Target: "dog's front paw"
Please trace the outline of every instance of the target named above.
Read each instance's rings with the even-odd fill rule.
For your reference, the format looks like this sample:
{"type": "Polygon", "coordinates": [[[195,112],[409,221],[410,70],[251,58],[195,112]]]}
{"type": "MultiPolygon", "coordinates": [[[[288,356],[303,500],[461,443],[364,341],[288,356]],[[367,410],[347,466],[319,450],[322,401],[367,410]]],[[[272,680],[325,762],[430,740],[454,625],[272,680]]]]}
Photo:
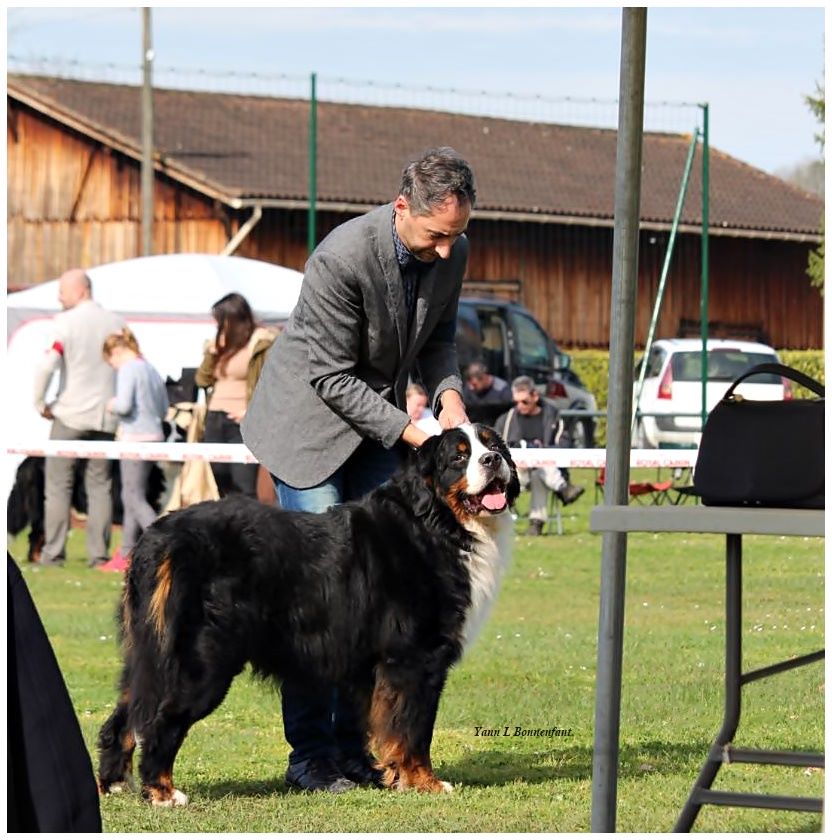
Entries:
{"type": "Polygon", "coordinates": [[[188,804],[189,800],[186,794],[179,790],[174,788],[169,798],[151,798],[151,802],[154,806],[161,807],[183,806],[188,804]]]}

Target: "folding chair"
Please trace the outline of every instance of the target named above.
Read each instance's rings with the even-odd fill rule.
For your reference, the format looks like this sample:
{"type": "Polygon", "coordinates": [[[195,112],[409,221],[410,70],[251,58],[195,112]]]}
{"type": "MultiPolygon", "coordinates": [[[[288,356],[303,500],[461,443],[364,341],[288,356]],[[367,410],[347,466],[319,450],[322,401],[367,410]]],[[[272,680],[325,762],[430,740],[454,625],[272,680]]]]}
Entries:
{"type": "Polygon", "coordinates": [[[629,492],[630,500],[635,499],[638,504],[651,504],[658,505],[665,501],[670,501],[669,493],[673,484],[672,480],[664,480],[666,481],[646,482],[630,482],[629,487],[629,492]]]}
{"type": "Polygon", "coordinates": [[[552,522],[554,518],[556,525],[556,531],[559,536],[563,535],[562,510],[562,503],[560,498],[555,491],[550,491],[547,502],[547,514],[546,532],[551,535],[552,522]]]}
{"type": "MultiPolygon", "coordinates": [[[[628,486],[629,500],[635,499],[640,505],[648,502],[652,504],[660,504],[666,501],[672,501],[669,493],[673,488],[673,480],[651,482],[630,482],[628,486]]],[[[600,467],[595,481],[596,505],[602,496],[605,483],[605,467],[600,467]]]]}
{"type": "MultiPolygon", "coordinates": [[[[552,535],[552,523],[554,522],[557,535],[563,535],[562,511],[563,504],[555,491],[550,490],[547,499],[547,516],[544,533],[552,535]]],[[[515,520],[521,519],[528,522],[528,514],[518,515],[515,506],[512,510],[515,520]]]]}

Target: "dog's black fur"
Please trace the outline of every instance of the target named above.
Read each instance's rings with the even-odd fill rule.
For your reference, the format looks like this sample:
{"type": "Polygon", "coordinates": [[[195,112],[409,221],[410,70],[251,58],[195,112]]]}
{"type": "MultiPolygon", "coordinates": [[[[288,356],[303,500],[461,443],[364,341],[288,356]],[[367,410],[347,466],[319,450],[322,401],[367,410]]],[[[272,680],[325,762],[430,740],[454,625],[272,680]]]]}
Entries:
{"type": "Polygon", "coordinates": [[[430,746],[437,707],[449,668],[460,658],[464,643],[470,640],[471,610],[483,611],[496,591],[506,558],[500,555],[512,527],[509,509],[520,489],[506,444],[489,428],[467,426],[430,439],[393,480],[362,499],[319,514],[288,512],[241,497],[202,503],[161,518],[146,531],[135,548],[121,603],[124,663],[116,709],[100,731],[99,787],[103,794],[130,782],[133,749],[141,741],[140,772],[144,797],[159,805],[188,801],[173,785],[171,767],[190,726],[216,708],[247,661],[261,677],[311,676],[350,692],[362,716],[386,786],[434,791],[448,788],[431,771],[430,746]],[[485,594],[470,574],[471,563],[492,563],[495,583],[485,594]]]}
{"type": "MultiPolygon", "coordinates": [[[[45,470],[44,457],[27,456],[16,470],[15,482],[7,500],[7,533],[15,537],[29,525],[27,560],[38,563],[44,540],[45,470]]],[[[75,463],[71,507],[79,514],[87,514],[87,498],[84,483],[86,460],[78,459],[75,463]]],[[[165,477],[158,465],[154,462],[148,478],[146,498],[156,512],[160,510],[160,501],[165,489],[165,477]]],[[[121,485],[118,461],[114,461],[112,490],[113,510],[113,524],[123,524],[123,507],[121,501],[121,485]]]]}

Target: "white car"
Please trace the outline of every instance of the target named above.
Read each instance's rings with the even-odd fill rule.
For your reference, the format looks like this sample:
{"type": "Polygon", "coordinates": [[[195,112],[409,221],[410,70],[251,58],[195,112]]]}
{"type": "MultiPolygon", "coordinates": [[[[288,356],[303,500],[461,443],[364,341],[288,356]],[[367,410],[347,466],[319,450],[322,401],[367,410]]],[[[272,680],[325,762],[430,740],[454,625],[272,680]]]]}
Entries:
{"type": "MultiPolygon", "coordinates": [[[[636,366],[633,390],[634,421],[632,440],[634,448],[683,447],[697,447],[701,436],[701,339],[662,339],[654,342],[649,353],[641,397],[637,404],[641,359],[636,366]]],[[[708,413],[724,395],[733,381],[749,368],[758,364],[779,362],[776,352],[769,346],[754,342],[726,339],[709,339],[707,343],[708,379],[706,386],[706,406],[708,413]]],[[[739,385],[736,392],[747,399],[768,400],[790,399],[792,395],[789,381],[773,374],[758,374],[739,385]]]]}

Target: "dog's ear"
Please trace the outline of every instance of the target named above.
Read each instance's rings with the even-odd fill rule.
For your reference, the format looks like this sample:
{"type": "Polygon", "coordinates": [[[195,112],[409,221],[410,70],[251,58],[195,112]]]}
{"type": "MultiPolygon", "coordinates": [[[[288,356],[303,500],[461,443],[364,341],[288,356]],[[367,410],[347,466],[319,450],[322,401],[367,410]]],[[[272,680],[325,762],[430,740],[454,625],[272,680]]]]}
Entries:
{"type": "Polygon", "coordinates": [[[439,436],[433,436],[427,440],[417,449],[408,449],[404,467],[400,474],[399,482],[408,487],[407,498],[415,514],[420,517],[428,516],[435,505],[435,496],[432,478],[435,470],[437,449],[439,440],[439,436]]]}
{"type": "Polygon", "coordinates": [[[439,443],[441,439],[441,435],[433,435],[427,439],[415,453],[416,465],[421,475],[426,477],[434,474],[436,462],[436,455],[439,443]]]}

